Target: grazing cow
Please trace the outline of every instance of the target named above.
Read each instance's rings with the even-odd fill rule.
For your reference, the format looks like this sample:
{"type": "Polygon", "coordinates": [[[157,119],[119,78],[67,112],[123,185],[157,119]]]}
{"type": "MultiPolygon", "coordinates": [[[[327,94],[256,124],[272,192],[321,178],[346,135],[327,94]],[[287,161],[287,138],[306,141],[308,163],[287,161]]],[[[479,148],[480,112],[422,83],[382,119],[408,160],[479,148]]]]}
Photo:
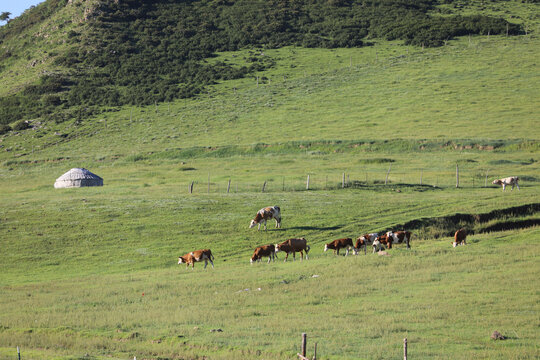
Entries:
{"type": "Polygon", "coordinates": [[[454,237],[455,241],[451,244],[453,244],[453,247],[455,247],[459,245],[466,245],[466,239],[467,233],[466,229],[462,228],[458,230],[457,230],[454,237]]]}
{"type": "Polygon", "coordinates": [[[389,247],[390,249],[392,244],[406,243],[408,249],[409,247],[410,249],[410,242],[412,234],[408,231],[399,231],[395,232],[389,231],[386,235],[390,238],[391,236],[392,240],[390,244],[389,243],[389,247]]]}
{"type": "Polygon", "coordinates": [[[251,264],[256,261],[261,261],[262,257],[268,257],[268,262],[269,264],[271,260],[274,261],[274,258],[278,256],[275,253],[275,245],[271,244],[272,245],[265,245],[257,247],[254,252],[251,258],[250,262],[251,264]]]}
{"type": "Polygon", "coordinates": [[[253,228],[258,223],[258,230],[260,230],[261,223],[265,224],[264,225],[264,230],[266,230],[266,224],[267,220],[274,218],[276,222],[276,228],[281,228],[281,216],[280,209],[278,206],[266,207],[258,211],[255,217],[251,222],[249,228],[253,228]]]}
{"type": "Polygon", "coordinates": [[[358,256],[358,252],[363,246],[366,255],[367,251],[367,244],[372,245],[374,241],[378,236],[378,233],[368,233],[370,234],[365,234],[357,238],[356,244],[354,248],[354,254],[358,256]]]}
{"type": "Polygon", "coordinates": [[[372,245],[373,249],[373,253],[377,252],[381,250],[386,249],[384,245],[387,245],[390,250],[392,243],[392,237],[390,237],[386,234],[383,234],[374,239],[372,245]]]}
{"type": "Polygon", "coordinates": [[[308,253],[311,247],[307,243],[305,238],[293,238],[285,241],[280,244],[275,244],[275,253],[282,251],[286,253],[285,261],[287,261],[288,256],[291,252],[293,255],[293,262],[295,259],[295,253],[300,252],[303,261],[303,250],[306,254],[306,261],[308,258],[308,253]]]}
{"type": "Polygon", "coordinates": [[[191,263],[192,269],[194,269],[194,262],[204,261],[205,265],[204,268],[206,269],[208,261],[210,262],[213,269],[214,267],[213,261],[214,257],[212,254],[210,249],[206,249],[202,250],[198,250],[190,252],[183,256],[180,256],[178,260],[178,264],[186,263],[186,270],[191,263]]]}
{"type": "Polygon", "coordinates": [[[335,254],[339,255],[339,251],[341,248],[345,248],[346,252],[345,256],[347,256],[350,250],[353,246],[352,239],[350,238],[342,238],[333,241],[325,245],[324,251],[326,252],[329,249],[333,249],[335,254]]]}
{"type": "Polygon", "coordinates": [[[493,181],[492,184],[497,184],[502,186],[504,192],[507,185],[511,185],[512,186],[511,190],[513,190],[515,185],[519,191],[519,183],[518,185],[519,178],[517,177],[506,177],[508,178],[498,179],[493,181]]]}

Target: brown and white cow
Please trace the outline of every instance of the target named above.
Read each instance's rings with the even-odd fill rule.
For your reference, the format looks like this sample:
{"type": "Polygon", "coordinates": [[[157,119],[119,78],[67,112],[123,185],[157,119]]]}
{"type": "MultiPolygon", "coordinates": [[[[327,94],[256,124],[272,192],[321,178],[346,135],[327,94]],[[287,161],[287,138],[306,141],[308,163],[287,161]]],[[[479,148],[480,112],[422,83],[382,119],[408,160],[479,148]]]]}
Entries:
{"type": "Polygon", "coordinates": [[[385,250],[385,244],[390,250],[392,243],[392,237],[390,237],[386,234],[382,234],[375,238],[372,244],[373,249],[373,253],[377,252],[381,250],[385,250]]]}
{"type": "Polygon", "coordinates": [[[276,228],[281,228],[281,218],[280,207],[276,206],[271,207],[266,207],[258,211],[254,219],[250,222],[249,228],[253,228],[258,223],[258,230],[260,230],[261,223],[265,224],[264,225],[264,230],[266,230],[266,224],[267,220],[274,218],[276,222],[276,228]]]}
{"type": "Polygon", "coordinates": [[[462,228],[458,230],[457,230],[454,236],[453,248],[459,245],[466,245],[466,239],[467,233],[466,229],[462,228]]]}
{"type": "Polygon", "coordinates": [[[391,236],[392,240],[389,245],[390,249],[392,244],[396,244],[405,243],[407,246],[407,248],[410,248],[410,242],[412,234],[408,231],[398,231],[396,232],[390,231],[385,234],[390,238],[391,236]]]}
{"type": "Polygon", "coordinates": [[[183,256],[180,256],[178,260],[178,264],[186,263],[186,270],[191,263],[192,269],[194,269],[194,263],[197,262],[204,261],[205,263],[204,269],[206,269],[208,261],[209,261],[214,269],[214,265],[213,263],[214,257],[212,254],[210,249],[204,249],[202,250],[198,250],[190,252],[183,256]]]}
{"type": "Polygon", "coordinates": [[[357,240],[354,249],[354,254],[358,256],[358,252],[363,246],[364,248],[365,255],[367,252],[367,245],[372,245],[374,241],[378,236],[378,233],[368,233],[370,234],[365,234],[357,238],[357,240]]]}
{"type": "Polygon", "coordinates": [[[335,254],[339,255],[339,253],[340,249],[345,248],[346,252],[345,256],[347,256],[351,248],[353,248],[353,243],[351,238],[342,238],[333,241],[325,245],[324,251],[326,252],[329,249],[333,249],[334,253],[335,254]]]}
{"type": "Polygon", "coordinates": [[[274,258],[277,258],[277,255],[275,253],[275,245],[271,244],[272,245],[265,245],[257,247],[254,252],[251,258],[250,262],[251,264],[254,262],[258,261],[260,262],[263,257],[268,257],[268,262],[269,264],[271,260],[274,261],[274,258]]]}
{"type": "Polygon", "coordinates": [[[512,177],[509,177],[501,179],[497,179],[492,182],[492,184],[497,184],[502,186],[504,192],[507,185],[512,185],[511,190],[513,190],[515,185],[516,187],[517,185],[517,189],[520,190],[519,187],[519,183],[518,185],[519,178],[516,176],[512,177]]]}
{"type": "Polygon", "coordinates": [[[285,261],[287,261],[288,256],[291,252],[293,255],[293,262],[295,259],[295,253],[300,252],[303,261],[303,250],[306,254],[306,261],[308,258],[308,253],[311,247],[307,243],[306,238],[293,238],[285,241],[280,244],[275,244],[275,253],[282,251],[286,253],[285,261]]]}

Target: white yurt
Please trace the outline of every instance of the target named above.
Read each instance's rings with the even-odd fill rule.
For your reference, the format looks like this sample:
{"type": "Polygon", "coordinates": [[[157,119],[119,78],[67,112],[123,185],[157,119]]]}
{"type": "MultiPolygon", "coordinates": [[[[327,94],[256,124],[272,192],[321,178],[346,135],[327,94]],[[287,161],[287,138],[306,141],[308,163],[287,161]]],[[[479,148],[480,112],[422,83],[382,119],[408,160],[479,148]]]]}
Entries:
{"type": "Polygon", "coordinates": [[[103,179],[97,175],[94,174],[88,170],[83,168],[73,168],[58,178],[54,184],[55,189],[56,188],[85,187],[86,186],[103,186],[103,179]]]}

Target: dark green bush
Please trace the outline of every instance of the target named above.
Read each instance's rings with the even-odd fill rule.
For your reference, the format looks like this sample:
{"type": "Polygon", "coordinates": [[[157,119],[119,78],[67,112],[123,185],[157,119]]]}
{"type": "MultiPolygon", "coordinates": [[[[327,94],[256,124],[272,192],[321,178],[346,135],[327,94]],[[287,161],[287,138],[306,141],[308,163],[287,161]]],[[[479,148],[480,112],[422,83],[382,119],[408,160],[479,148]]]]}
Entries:
{"type": "Polygon", "coordinates": [[[13,130],[17,131],[21,131],[30,128],[30,126],[28,122],[24,120],[20,120],[22,121],[18,121],[13,127],[13,130]]]}
{"type": "Polygon", "coordinates": [[[10,126],[9,125],[1,124],[0,125],[0,135],[2,135],[12,130],[10,126]]]}

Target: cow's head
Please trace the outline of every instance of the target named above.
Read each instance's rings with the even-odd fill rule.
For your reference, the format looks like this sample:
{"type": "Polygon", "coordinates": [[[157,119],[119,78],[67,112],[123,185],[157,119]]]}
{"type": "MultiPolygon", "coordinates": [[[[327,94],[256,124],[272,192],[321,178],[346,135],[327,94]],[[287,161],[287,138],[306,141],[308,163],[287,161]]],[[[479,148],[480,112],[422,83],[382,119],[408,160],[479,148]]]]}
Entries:
{"type": "Polygon", "coordinates": [[[178,260],[178,264],[181,264],[187,262],[182,258],[184,257],[179,257],[178,260]]]}
{"type": "Polygon", "coordinates": [[[325,253],[328,249],[328,244],[325,244],[324,251],[325,253]]]}
{"type": "Polygon", "coordinates": [[[279,244],[275,244],[275,253],[279,252],[281,249],[280,250],[280,245],[279,244]]]}
{"type": "Polygon", "coordinates": [[[256,224],[255,220],[251,220],[249,227],[249,228],[253,228],[256,224]]]}
{"type": "Polygon", "coordinates": [[[455,248],[457,246],[457,242],[452,242],[453,247],[455,248]]]}
{"type": "Polygon", "coordinates": [[[499,179],[495,180],[491,183],[493,184],[500,185],[502,184],[502,181],[499,179]]]}

